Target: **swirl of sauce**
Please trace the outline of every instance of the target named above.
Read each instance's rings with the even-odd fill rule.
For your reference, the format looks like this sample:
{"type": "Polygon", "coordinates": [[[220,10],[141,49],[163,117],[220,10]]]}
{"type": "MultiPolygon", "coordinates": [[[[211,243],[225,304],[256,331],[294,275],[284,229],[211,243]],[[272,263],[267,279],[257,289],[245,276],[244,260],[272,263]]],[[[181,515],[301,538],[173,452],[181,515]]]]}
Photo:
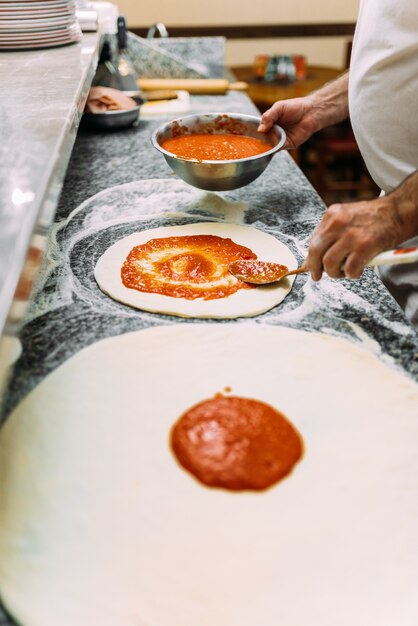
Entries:
{"type": "Polygon", "coordinates": [[[303,444],[300,435],[284,415],[269,405],[254,399],[233,396],[227,397],[219,395],[211,399],[205,400],[194,406],[184,413],[172,427],[170,441],[171,447],[179,463],[205,485],[212,487],[220,487],[231,490],[262,490],[268,488],[290,473],[303,454],[303,444]]]}
{"type": "Polygon", "coordinates": [[[153,239],[144,244],[134,247],[130,252],[121,269],[121,278],[125,286],[139,291],[159,294],[192,300],[199,298],[206,300],[226,297],[242,289],[255,288],[233,276],[228,270],[228,264],[234,260],[258,258],[249,248],[237,244],[230,239],[212,235],[191,235],[153,239]]]}

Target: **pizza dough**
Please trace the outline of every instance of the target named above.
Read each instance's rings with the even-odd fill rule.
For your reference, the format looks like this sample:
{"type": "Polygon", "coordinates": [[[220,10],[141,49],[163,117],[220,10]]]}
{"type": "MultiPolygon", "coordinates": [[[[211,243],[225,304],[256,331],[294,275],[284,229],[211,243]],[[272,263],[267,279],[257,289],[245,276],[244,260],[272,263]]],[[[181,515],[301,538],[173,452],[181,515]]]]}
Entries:
{"type": "Polygon", "coordinates": [[[355,624],[371,626],[416,626],[418,619],[416,576],[418,572],[418,386],[351,343],[327,336],[246,322],[238,324],[186,324],[154,328],[108,339],[86,348],[47,377],[16,409],[0,432],[0,588],[5,605],[23,626],[265,626],[351,626],[355,624]],[[202,486],[177,464],[169,448],[169,430],[178,417],[194,404],[230,386],[232,394],[258,399],[282,411],[302,434],[306,452],[290,476],[265,492],[234,493],[202,486]]]}
{"type": "Polygon", "coordinates": [[[190,235],[209,234],[232,239],[236,243],[250,248],[262,260],[274,261],[286,265],[290,270],[298,267],[297,260],[287,246],[271,235],[252,227],[218,222],[203,222],[178,226],[169,226],[137,232],[119,241],[109,248],[99,259],[96,265],[94,274],[100,289],[114,299],[139,309],[160,313],[187,317],[210,318],[232,318],[258,315],[272,308],[281,302],[291,290],[295,276],[291,276],[278,283],[249,290],[241,290],[228,297],[214,300],[198,299],[194,301],[157,294],[142,292],[124,287],[120,274],[122,265],[133,247],[147,242],[153,238],[190,235]]]}

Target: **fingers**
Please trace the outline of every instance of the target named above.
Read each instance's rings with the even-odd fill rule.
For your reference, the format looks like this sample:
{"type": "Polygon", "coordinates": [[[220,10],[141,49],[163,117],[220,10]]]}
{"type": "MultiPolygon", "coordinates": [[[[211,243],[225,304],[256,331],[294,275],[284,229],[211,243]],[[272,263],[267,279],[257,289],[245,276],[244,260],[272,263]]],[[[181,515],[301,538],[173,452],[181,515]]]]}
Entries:
{"type": "MultiPolygon", "coordinates": [[[[341,205],[333,205],[326,210],[322,220],[314,231],[310,242],[307,260],[307,263],[313,280],[317,281],[321,279],[324,270],[328,272],[325,266],[325,256],[330,250],[337,240],[343,225],[338,224],[338,216],[341,210],[341,205]]],[[[335,276],[337,273],[334,269],[334,265],[336,261],[335,255],[331,254],[328,255],[328,268],[335,276]]]]}
{"type": "Polygon", "coordinates": [[[380,241],[370,222],[370,208],[367,203],[344,204],[331,205],[325,213],[323,219],[314,231],[309,247],[307,262],[313,280],[317,281],[321,278],[324,271],[332,278],[345,278],[356,279],[360,277],[368,261],[378,252],[382,249],[380,241]]]}
{"type": "Polygon", "coordinates": [[[267,133],[277,121],[279,116],[275,111],[273,106],[262,115],[261,121],[258,127],[258,132],[263,133],[267,133]]]}
{"type": "Polygon", "coordinates": [[[358,279],[362,274],[365,267],[370,259],[374,257],[377,253],[381,251],[381,248],[376,245],[373,239],[368,236],[364,236],[363,238],[356,241],[355,248],[348,254],[343,267],[344,273],[347,278],[354,279],[358,279]]]}
{"type": "Polygon", "coordinates": [[[346,270],[346,266],[347,260],[350,255],[350,251],[349,247],[345,241],[338,241],[331,245],[325,253],[322,260],[324,271],[332,278],[342,278],[347,277],[346,270]]]}
{"type": "Polygon", "coordinates": [[[258,127],[258,131],[262,133],[268,133],[276,122],[286,131],[286,141],[283,149],[287,150],[296,148],[309,138],[317,129],[314,122],[314,118],[311,113],[312,105],[309,97],[283,100],[275,102],[272,107],[263,114],[258,127]]]}
{"type": "Polygon", "coordinates": [[[368,261],[371,257],[367,258],[363,258],[356,253],[349,254],[344,263],[342,270],[345,277],[351,279],[356,279],[360,278],[368,261]]]}
{"type": "Polygon", "coordinates": [[[338,240],[327,245],[323,239],[320,239],[310,247],[307,263],[313,280],[316,281],[320,280],[324,271],[330,277],[335,279],[344,278],[356,279],[360,277],[368,260],[373,255],[365,256],[357,251],[353,252],[348,239],[338,240]]]}
{"type": "Polygon", "coordinates": [[[272,107],[263,113],[260,124],[258,128],[258,132],[266,133],[271,129],[273,125],[281,120],[283,113],[285,109],[285,101],[276,101],[272,106],[272,107]]]}

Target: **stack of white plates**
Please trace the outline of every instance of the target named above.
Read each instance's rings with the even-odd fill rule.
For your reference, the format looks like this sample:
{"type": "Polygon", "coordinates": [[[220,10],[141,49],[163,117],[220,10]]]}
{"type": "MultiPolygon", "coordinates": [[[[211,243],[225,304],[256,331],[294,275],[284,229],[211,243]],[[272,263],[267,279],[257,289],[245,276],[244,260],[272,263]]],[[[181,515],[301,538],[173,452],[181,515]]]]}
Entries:
{"type": "Polygon", "coordinates": [[[76,17],[76,5],[75,0],[0,0],[0,50],[15,50],[53,47],[78,42],[81,38],[81,30],[76,17]]]}

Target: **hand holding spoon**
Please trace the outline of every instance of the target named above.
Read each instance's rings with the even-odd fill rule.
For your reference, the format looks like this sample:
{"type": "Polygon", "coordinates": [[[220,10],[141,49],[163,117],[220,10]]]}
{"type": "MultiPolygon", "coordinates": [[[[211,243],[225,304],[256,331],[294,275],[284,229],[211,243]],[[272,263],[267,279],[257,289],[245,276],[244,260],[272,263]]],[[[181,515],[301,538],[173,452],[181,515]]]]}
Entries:
{"type": "MultiPolygon", "coordinates": [[[[238,260],[228,264],[228,270],[237,278],[245,282],[260,285],[276,282],[287,276],[308,272],[309,268],[303,264],[300,268],[289,271],[286,266],[276,263],[257,260],[238,260]]],[[[402,263],[410,263],[418,260],[418,248],[403,248],[385,251],[372,258],[366,265],[370,266],[399,264],[402,263]]]]}

